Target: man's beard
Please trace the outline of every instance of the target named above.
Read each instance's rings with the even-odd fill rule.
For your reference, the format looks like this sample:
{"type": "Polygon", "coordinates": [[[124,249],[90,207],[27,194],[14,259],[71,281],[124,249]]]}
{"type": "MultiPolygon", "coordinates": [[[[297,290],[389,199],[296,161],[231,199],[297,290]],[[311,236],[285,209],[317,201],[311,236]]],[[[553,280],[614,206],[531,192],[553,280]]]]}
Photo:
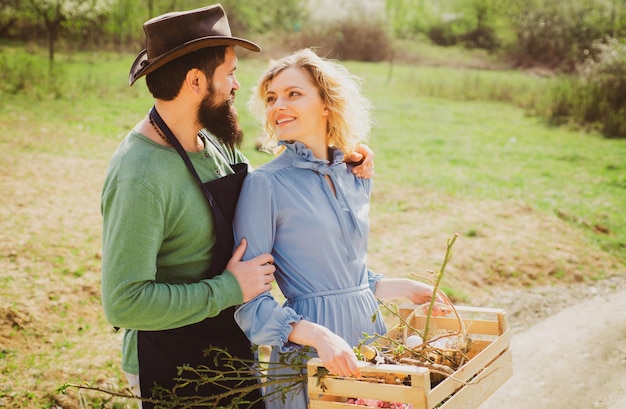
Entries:
{"type": "Polygon", "coordinates": [[[212,96],[216,93],[210,88],[208,95],[205,96],[201,102],[197,113],[199,124],[220,140],[224,144],[232,149],[240,147],[243,141],[243,131],[238,121],[236,109],[233,104],[234,98],[234,93],[231,93],[231,97],[222,103],[216,104],[212,96]]]}

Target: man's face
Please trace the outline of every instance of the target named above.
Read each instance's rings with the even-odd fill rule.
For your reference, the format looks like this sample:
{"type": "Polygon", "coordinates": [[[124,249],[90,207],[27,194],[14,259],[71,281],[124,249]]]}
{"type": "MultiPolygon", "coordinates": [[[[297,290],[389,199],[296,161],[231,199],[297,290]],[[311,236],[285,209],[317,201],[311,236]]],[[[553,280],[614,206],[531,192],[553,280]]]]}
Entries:
{"type": "Polygon", "coordinates": [[[200,104],[198,108],[198,120],[201,126],[206,129],[227,145],[231,147],[236,147],[240,146],[243,140],[243,132],[239,124],[236,110],[234,106],[235,95],[235,91],[239,89],[240,85],[236,78],[235,73],[238,61],[233,47],[228,47],[225,56],[225,62],[216,68],[213,78],[209,82],[207,92],[200,104]]]}

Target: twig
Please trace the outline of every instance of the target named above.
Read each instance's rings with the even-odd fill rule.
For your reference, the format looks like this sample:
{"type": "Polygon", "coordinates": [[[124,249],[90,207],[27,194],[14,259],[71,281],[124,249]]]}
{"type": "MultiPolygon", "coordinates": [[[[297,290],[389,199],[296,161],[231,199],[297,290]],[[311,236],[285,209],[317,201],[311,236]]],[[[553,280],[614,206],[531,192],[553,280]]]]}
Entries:
{"type": "MultiPolygon", "coordinates": [[[[287,393],[301,390],[307,383],[306,365],[308,357],[306,348],[286,354],[291,358],[286,358],[279,362],[259,362],[259,364],[272,365],[273,368],[292,368],[296,372],[289,374],[280,374],[269,377],[256,368],[257,363],[253,360],[246,360],[232,356],[227,351],[213,347],[205,351],[206,355],[217,353],[216,361],[220,362],[219,370],[207,366],[193,367],[185,365],[178,368],[178,378],[175,379],[176,385],[170,390],[157,386],[153,391],[158,398],[143,398],[135,395],[130,392],[121,392],[109,390],[87,384],[82,385],[67,383],[57,389],[57,393],[64,393],[70,388],[99,392],[113,397],[138,400],[155,404],[163,408],[171,408],[184,409],[195,407],[205,407],[227,409],[246,408],[263,399],[278,399],[284,397],[287,393]],[[192,385],[198,387],[208,384],[223,388],[223,392],[209,396],[189,396],[181,397],[176,394],[179,389],[192,385]],[[270,386],[281,386],[273,391],[253,400],[246,397],[250,392],[270,386]]],[[[106,401],[101,407],[105,407],[106,401]]]]}
{"type": "Polygon", "coordinates": [[[145,401],[153,403],[158,403],[150,399],[146,399],[135,395],[131,392],[127,391],[123,393],[109,390],[98,387],[92,386],[88,384],[82,384],[82,385],[70,383],[66,383],[56,389],[56,393],[65,394],[68,389],[73,388],[79,390],[84,390],[93,391],[97,392],[104,393],[112,397],[116,397],[128,399],[132,399],[145,401]]]}
{"type": "Polygon", "coordinates": [[[458,233],[456,233],[452,238],[447,240],[447,247],[443,262],[438,273],[437,273],[434,286],[433,291],[427,314],[423,334],[424,332],[423,340],[427,341],[428,339],[430,323],[431,318],[433,309],[436,301],[437,295],[440,291],[439,290],[440,284],[444,276],[445,270],[447,264],[451,258],[452,254],[451,250],[454,243],[458,237],[458,233]]]}

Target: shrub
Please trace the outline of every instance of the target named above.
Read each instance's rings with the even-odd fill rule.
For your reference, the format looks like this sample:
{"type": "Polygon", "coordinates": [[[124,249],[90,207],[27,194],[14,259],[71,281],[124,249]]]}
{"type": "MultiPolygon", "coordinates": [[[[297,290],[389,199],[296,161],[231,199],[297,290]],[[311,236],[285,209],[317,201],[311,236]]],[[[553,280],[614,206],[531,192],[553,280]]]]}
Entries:
{"type": "Polygon", "coordinates": [[[373,62],[385,61],[390,56],[392,48],[392,41],[389,34],[385,29],[385,25],[375,21],[359,21],[355,19],[340,20],[324,25],[317,25],[313,28],[303,29],[297,45],[301,47],[314,47],[320,55],[335,59],[373,62]]]}
{"type": "Polygon", "coordinates": [[[600,131],[606,138],[626,138],[626,45],[613,38],[608,38],[603,41],[594,42],[592,49],[587,52],[589,56],[586,61],[577,67],[577,75],[564,75],[552,80],[543,100],[534,105],[535,113],[548,118],[550,123],[558,125],[568,122],[573,122],[600,131]]]}
{"type": "Polygon", "coordinates": [[[49,61],[43,55],[33,54],[12,48],[6,47],[0,55],[0,91],[9,94],[24,94],[38,98],[47,97],[58,98],[61,94],[63,86],[62,84],[64,76],[61,67],[55,66],[51,67],[49,61]]]}
{"type": "Polygon", "coordinates": [[[587,122],[597,122],[601,124],[601,131],[607,137],[626,138],[626,45],[613,38],[608,38],[603,41],[597,41],[593,44],[591,56],[577,68],[581,79],[580,95],[582,119],[587,122]]]}
{"type": "Polygon", "coordinates": [[[468,48],[478,48],[488,50],[495,50],[500,47],[500,41],[497,37],[494,29],[490,27],[479,27],[463,34],[459,37],[462,43],[468,48]]]}
{"type": "Polygon", "coordinates": [[[604,2],[584,0],[563,1],[545,0],[511,0],[510,5],[506,10],[511,29],[515,32],[516,40],[511,46],[511,56],[517,60],[519,65],[526,66],[540,64],[570,73],[574,71],[577,64],[581,63],[584,59],[583,50],[588,49],[594,40],[602,37],[612,29],[610,15],[615,12],[615,5],[610,2],[604,2]]]}
{"type": "Polygon", "coordinates": [[[448,23],[444,23],[432,26],[428,32],[428,37],[434,44],[442,46],[451,46],[461,44],[465,47],[471,49],[477,48],[492,51],[500,47],[501,42],[496,35],[494,28],[486,27],[477,28],[458,34],[456,34],[452,26],[448,23]]]}
{"type": "Polygon", "coordinates": [[[432,26],[428,31],[428,38],[435,44],[441,46],[449,46],[456,45],[458,41],[457,34],[455,33],[451,24],[446,22],[446,23],[437,24],[432,26]]]}
{"type": "Polygon", "coordinates": [[[556,125],[562,125],[570,121],[575,116],[576,106],[579,105],[579,94],[577,90],[579,87],[577,78],[569,76],[560,76],[551,81],[543,104],[538,113],[548,118],[549,123],[556,125]]]}

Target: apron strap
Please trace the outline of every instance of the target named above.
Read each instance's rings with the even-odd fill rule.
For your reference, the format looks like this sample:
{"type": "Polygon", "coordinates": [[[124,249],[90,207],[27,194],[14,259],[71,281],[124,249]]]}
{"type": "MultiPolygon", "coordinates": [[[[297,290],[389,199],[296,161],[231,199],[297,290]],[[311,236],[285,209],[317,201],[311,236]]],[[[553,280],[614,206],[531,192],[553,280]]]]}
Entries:
{"type": "Polygon", "coordinates": [[[210,205],[214,212],[215,216],[225,220],[218,206],[215,206],[215,202],[212,195],[205,185],[203,184],[188,155],[176,137],[161,117],[153,105],[149,114],[157,125],[166,136],[168,140],[176,150],[183,160],[187,167],[193,175],[203,191],[210,205]]]}

